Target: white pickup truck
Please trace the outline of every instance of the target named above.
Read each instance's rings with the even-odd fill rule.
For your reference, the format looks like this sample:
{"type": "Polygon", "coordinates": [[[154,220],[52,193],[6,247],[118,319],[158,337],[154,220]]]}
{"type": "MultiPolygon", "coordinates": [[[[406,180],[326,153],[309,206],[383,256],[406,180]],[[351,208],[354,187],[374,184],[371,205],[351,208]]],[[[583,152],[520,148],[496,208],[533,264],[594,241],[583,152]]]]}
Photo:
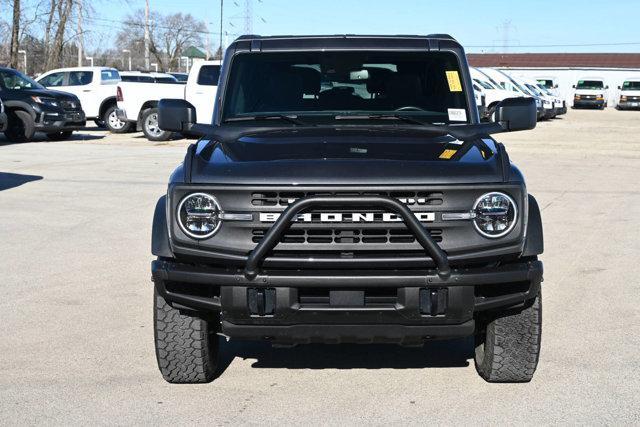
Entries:
{"type": "Polygon", "coordinates": [[[185,99],[196,107],[197,122],[210,125],[213,114],[213,109],[220,72],[220,61],[198,61],[192,67],[186,84],[124,82],[118,83],[117,94],[117,115],[120,120],[132,123],[141,129],[148,139],[154,141],[163,141],[171,138],[172,133],[161,130],[158,125],[158,113],[157,106],[160,99],[168,98],[173,99],[185,99]]]}
{"type": "Polygon", "coordinates": [[[115,110],[117,109],[116,100],[116,88],[121,79],[117,69],[106,67],[72,67],[52,70],[38,77],[37,81],[45,87],[70,93],[77,96],[80,100],[85,116],[89,120],[94,120],[98,126],[105,127],[112,132],[119,133],[128,132],[130,125],[126,122],[120,121],[117,117],[115,110]]]}

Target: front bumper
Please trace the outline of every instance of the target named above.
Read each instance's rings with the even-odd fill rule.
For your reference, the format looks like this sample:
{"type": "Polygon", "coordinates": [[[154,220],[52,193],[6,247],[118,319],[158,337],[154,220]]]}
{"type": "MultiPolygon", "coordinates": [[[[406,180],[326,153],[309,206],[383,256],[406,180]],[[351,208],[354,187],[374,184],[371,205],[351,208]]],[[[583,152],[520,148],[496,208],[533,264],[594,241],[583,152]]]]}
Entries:
{"type": "Polygon", "coordinates": [[[604,106],[605,102],[604,100],[586,99],[574,99],[574,105],[573,103],[574,108],[600,108],[604,106]]]}
{"type": "Polygon", "coordinates": [[[84,112],[80,110],[44,109],[36,112],[35,129],[40,132],[53,132],[78,130],[82,128],[86,125],[86,118],[84,112]]]}
{"type": "Polygon", "coordinates": [[[474,313],[518,305],[533,298],[539,293],[543,272],[542,262],[533,260],[517,262],[490,268],[454,269],[448,277],[442,277],[437,270],[340,271],[284,270],[266,270],[252,278],[247,278],[241,269],[212,268],[166,260],[152,261],[152,277],[159,295],[176,308],[199,312],[221,312],[222,333],[234,339],[265,339],[279,343],[334,342],[395,342],[403,344],[418,343],[430,338],[448,338],[472,335],[474,328],[474,313]]]}
{"type": "Polygon", "coordinates": [[[628,101],[626,102],[619,102],[617,106],[619,110],[620,109],[640,109],[640,101],[628,101]]]}

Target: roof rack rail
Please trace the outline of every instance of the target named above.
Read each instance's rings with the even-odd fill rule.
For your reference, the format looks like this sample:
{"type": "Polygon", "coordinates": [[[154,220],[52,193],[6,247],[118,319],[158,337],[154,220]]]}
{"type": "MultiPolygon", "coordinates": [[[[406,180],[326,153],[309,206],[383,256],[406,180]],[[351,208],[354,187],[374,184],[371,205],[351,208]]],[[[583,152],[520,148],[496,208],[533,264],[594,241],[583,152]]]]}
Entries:
{"type": "Polygon", "coordinates": [[[430,34],[425,37],[434,38],[447,39],[454,40],[456,39],[452,36],[448,34],[444,34],[434,33],[435,34],[430,34]]]}

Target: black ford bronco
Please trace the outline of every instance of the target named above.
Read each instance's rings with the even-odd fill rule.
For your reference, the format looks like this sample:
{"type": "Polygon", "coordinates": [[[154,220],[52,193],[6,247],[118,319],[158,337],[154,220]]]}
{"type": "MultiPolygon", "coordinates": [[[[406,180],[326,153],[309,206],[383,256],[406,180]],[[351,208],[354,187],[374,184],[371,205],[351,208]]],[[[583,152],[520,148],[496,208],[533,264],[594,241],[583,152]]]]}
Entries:
{"type": "Polygon", "coordinates": [[[242,36],[229,47],[224,60],[211,125],[196,124],[196,109],[184,100],[160,100],[159,126],[168,131],[202,135],[199,141],[188,148],[184,161],[172,174],[166,194],[156,204],[152,236],[152,275],[155,285],[155,347],[160,370],[166,381],[178,383],[208,382],[215,378],[220,335],[232,340],[267,340],[276,345],[315,343],[394,343],[419,346],[426,340],[474,336],[476,369],[487,382],[526,382],[532,379],[537,364],[541,339],[542,226],[537,201],[528,193],[521,173],[510,161],[504,146],[489,136],[500,132],[533,129],[536,123],[536,104],[532,98],[505,99],[496,109],[495,122],[480,124],[466,58],[463,48],[449,35],[424,36],[242,36]]]}

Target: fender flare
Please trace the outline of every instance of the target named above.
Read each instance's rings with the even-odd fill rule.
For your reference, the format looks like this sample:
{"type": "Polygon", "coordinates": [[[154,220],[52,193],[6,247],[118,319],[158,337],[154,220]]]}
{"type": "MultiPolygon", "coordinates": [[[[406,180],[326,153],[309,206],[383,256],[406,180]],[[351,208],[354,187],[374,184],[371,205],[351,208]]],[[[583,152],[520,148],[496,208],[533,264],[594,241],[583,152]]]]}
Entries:
{"type": "Polygon", "coordinates": [[[526,234],[526,239],[523,252],[523,256],[528,257],[542,254],[544,250],[544,243],[542,221],[539,206],[535,198],[530,193],[528,196],[528,218],[526,234]]]}
{"type": "Polygon", "coordinates": [[[111,104],[118,106],[117,105],[117,101],[115,96],[111,96],[103,100],[99,108],[99,118],[103,118],[102,117],[111,104]]]}
{"type": "Polygon", "coordinates": [[[154,256],[162,257],[173,258],[173,254],[171,249],[168,231],[168,225],[166,215],[166,194],[165,196],[160,197],[156,205],[154,213],[152,228],[151,251],[154,256]]]}
{"type": "Polygon", "coordinates": [[[23,110],[29,113],[34,121],[36,121],[36,113],[33,107],[28,103],[23,101],[15,100],[7,100],[3,101],[5,108],[5,112],[9,114],[9,110],[23,110]]]}

